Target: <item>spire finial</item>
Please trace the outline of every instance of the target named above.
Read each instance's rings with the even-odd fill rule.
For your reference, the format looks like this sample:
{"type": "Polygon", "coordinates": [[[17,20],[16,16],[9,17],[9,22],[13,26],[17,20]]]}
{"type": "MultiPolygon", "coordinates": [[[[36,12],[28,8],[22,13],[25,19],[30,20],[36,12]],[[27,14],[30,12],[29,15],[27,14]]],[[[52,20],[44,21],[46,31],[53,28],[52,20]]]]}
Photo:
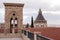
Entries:
{"type": "Polygon", "coordinates": [[[39,11],[40,15],[42,13],[41,9],[40,7],[39,11]]]}

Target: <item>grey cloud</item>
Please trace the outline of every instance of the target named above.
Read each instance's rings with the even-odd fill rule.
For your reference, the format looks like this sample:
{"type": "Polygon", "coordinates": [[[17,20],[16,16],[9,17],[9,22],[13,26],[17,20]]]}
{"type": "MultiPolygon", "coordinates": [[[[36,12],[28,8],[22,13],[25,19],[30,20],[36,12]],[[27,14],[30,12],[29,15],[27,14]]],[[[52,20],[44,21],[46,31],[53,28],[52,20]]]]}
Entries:
{"type": "MultiPolygon", "coordinates": [[[[60,23],[60,21],[57,20],[60,20],[60,14],[55,14],[47,13],[43,13],[44,18],[47,20],[48,24],[60,24],[59,21],[60,23]]],[[[29,24],[30,22],[31,18],[31,14],[33,16],[34,20],[35,20],[38,14],[39,13],[32,14],[34,13],[30,14],[31,13],[25,15],[28,16],[29,16],[25,21],[28,19],[29,24]]]]}
{"type": "Polygon", "coordinates": [[[1,12],[0,15],[0,23],[4,23],[4,17],[2,16],[4,16],[1,12]]]}
{"type": "Polygon", "coordinates": [[[48,10],[49,11],[60,10],[60,6],[59,5],[55,5],[52,9],[50,6],[52,5],[51,2],[53,0],[1,0],[0,3],[0,8],[3,7],[3,3],[6,2],[11,2],[20,3],[21,2],[25,4],[24,8],[34,8],[35,10],[41,8],[43,10],[47,11],[48,10]]]}
{"type": "Polygon", "coordinates": [[[36,9],[41,8],[42,10],[49,11],[56,11],[60,10],[60,3],[59,5],[55,5],[52,7],[51,8],[52,2],[51,4],[52,0],[31,0],[29,1],[25,1],[25,8],[35,8],[36,9]]]}
{"type": "Polygon", "coordinates": [[[53,21],[60,20],[60,14],[55,14],[47,13],[45,14],[46,13],[43,14],[46,19],[49,20],[53,21]]]}
{"type": "MultiPolygon", "coordinates": [[[[60,5],[55,5],[54,7],[51,7],[51,4],[50,4],[51,0],[0,0],[0,8],[4,8],[3,5],[4,2],[16,2],[17,3],[23,2],[26,5],[24,6],[24,16],[30,16],[27,18],[27,20],[24,20],[26,22],[28,21],[30,23],[30,19],[32,15],[34,17],[35,20],[38,14],[38,10],[40,8],[42,9],[42,11],[60,11],[60,5]],[[26,9],[26,10],[25,9],[26,9]]],[[[45,14],[44,12],[43,14],[46,20],[48,20],[49,23],[51,22],[52,23],[51,21],[56,21],[56,20],[60,20],[59,16],[60,17],[60,15],[54,15],[55,14],[47,13],[45,14]],[[49,21],[50,21],[50,22],[49,21]]],[[[3,15],[0,14],[1,17],[0,18],[1,19],[0,22],[1,22],[1,20],[3,20],[3,15]],[[2,18],[2,19],[1,18],[2,18]]]]}
{"type": "Polygon", "coordinates": [[[56,11],[60,11],[60,5],[56,5],[54,8],[56,11]]]}

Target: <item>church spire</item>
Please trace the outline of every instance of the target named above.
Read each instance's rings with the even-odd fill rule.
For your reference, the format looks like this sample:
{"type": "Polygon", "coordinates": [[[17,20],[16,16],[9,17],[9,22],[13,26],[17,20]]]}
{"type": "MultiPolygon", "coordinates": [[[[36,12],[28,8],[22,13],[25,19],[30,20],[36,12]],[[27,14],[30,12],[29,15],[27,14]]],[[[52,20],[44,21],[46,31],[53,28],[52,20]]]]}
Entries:
{"type": "Polygon", "coordinates": [[[41,8],[40,10],[39,8],[39,13],[35,21],[44,20],[45,20],[42,14],[41,8]]]}
{"type": "Polygon", "coordinates": [[[41,9],[39,9],[38,15],[34,23],[34,26],[37,27],[47,27],[47,22],[43,16],[42,13],[41,9]]]}

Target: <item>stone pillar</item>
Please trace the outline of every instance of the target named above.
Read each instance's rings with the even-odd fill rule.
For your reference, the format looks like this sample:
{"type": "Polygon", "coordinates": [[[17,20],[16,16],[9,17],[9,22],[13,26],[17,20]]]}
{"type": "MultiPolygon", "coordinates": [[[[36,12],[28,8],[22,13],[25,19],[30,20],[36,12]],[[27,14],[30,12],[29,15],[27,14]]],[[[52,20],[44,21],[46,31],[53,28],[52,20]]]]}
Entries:
{"type": "Polygon", "coordinates": [[[37,40],[36,36],[36,32],[34,32],[34,40],[37,40]]]}
{"type": "Polygon", "coordinates": [[[13,35],[15,32],[14,27],[12,30],[13,35]]]}
{"type": "Polygon", "coordinates": [[[28,38],[28,30],[26,30],[26,35],[28,38]]]}
{"type": "Polygon", "coordinates": [[[34,32],[34,40],[37,40],[37,34],[42,34],[39,32],[34,32]]]}

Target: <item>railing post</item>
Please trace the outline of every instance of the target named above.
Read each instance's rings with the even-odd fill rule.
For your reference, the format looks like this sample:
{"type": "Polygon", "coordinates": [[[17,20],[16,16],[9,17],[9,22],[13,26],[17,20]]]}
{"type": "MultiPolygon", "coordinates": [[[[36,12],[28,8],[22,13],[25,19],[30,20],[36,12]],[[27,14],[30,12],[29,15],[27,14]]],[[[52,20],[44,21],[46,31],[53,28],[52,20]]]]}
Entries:
{"type": "Polygon", "coordinates": [[[34,32],[34,40],[37,40],[37,34],[41,34],[41,32],[34,32]]]}
{"type": "Polygon", "coordinates": [[[34,40],[37,40],[36,33],[35,31],[34,34],[34,40]]]}

